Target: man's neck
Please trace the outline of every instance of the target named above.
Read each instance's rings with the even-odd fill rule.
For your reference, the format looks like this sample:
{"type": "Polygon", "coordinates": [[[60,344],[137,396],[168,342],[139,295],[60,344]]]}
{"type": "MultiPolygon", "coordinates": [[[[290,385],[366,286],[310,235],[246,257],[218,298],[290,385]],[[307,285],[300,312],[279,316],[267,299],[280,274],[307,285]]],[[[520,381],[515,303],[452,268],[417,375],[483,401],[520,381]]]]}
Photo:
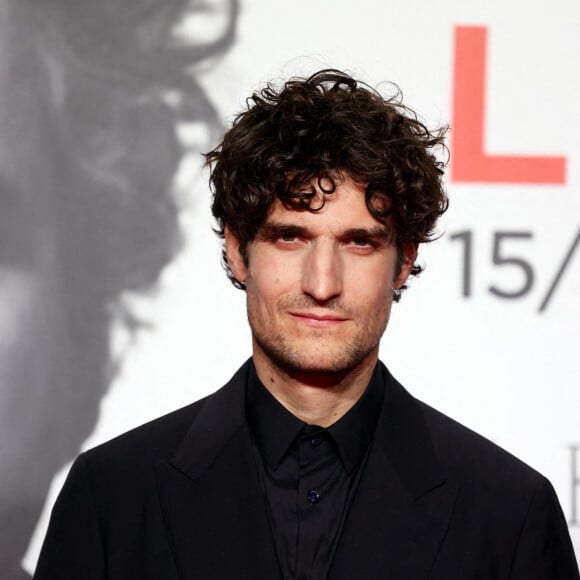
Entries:
{"type": "Polygon", "coordinates": [[[328,427],[340,419],[359,399],[366,390],[377,362],[378,352],[372,353],[355,368],[341,374],[320,374],[287,372],[276,365],[259,349],[254,348],[254,363],[258,377],[268,391],[291,413],[306,423],[323,427],[328,427]]]}

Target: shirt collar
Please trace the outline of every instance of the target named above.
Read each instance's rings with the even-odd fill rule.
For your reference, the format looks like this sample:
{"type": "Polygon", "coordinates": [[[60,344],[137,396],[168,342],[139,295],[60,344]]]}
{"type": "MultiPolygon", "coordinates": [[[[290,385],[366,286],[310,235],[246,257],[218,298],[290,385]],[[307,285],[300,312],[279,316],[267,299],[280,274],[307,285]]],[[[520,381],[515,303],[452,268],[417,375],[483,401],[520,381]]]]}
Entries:
{"type": "Polygon", "coordinates": [[[264,387],[256,373],[253,361],[249,368],[246,407],[249,426],[264,458],[271,468],[276,469],[291,445],[301,432],[306,424],[291,413],[264,387]]]}
{"type": "MultiPolygon", "coordinates": [[[[280,404],[276,399],[263,385],[259,379],[252,362],[249,369],[246,411],[250,428],[263,455],[269,466],[275,469],[298,436],[302,434],[307,424],[296,417],[280,404]]],[[[381,410],[384,396],[384,385],[379,363],[377,363],[367,389],[353,407],[341,418],[327,429],[335,443],[345,468],[349,473],[353,471],[363,458],[373,437],[381,410]]]]}

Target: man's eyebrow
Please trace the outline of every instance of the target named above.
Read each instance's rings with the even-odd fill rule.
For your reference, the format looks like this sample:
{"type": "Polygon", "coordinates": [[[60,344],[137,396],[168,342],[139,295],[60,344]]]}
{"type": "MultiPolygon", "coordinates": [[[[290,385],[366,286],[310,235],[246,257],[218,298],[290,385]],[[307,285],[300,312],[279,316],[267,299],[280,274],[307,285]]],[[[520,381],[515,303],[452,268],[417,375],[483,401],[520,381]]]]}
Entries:
{"type": "Polygon", "coordinates": [[[276,222],[269,222],[262,225],[258,231],[256,238],[262,241],[279,238],[281,236],[302,236],[306,234],[307,230],[305,227],[292,224],[288,224],[276,222]]]}
{"type": "MultiPolygon", "coordinates": [[[[264,241],[276,239],[282,236],[299,236],[304,237],[308,235],[308,228],[291,223],[267,222],[261,226],[256,236],[256,239],[264,241]]],[[[378,240],[388,242],[392,241],[392,232],[391,228],[384,226],[377,226],[369,228],[350,228],[340,233],[339,238],[343,240],[361,239],[378,240]]]]}
{"type": "Polygon", "coordinates": [[[346,230],[341,234],[341,238],[346,239],[354,239],[358,238],[371,239],[375,239],[387,241],[391,241],[392,237],[392,229],[385,226],[376,226],[371,228],[353,228],[346,230]]]}

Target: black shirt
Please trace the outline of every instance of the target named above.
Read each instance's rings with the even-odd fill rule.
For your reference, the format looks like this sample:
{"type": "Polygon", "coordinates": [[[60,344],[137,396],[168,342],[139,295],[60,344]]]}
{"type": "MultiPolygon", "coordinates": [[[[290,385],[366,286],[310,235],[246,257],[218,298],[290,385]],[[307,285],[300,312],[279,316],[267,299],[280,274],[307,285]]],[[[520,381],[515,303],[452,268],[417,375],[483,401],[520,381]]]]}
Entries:
{"type": "Polygon", "coordinates": [[[308,425],[293,415],[280,404],[260,382],[252,364],[249,376],[247,398],[247,414],[276,548],[284,580],[323,580],[327,575],[349,506],[357,486],[376,427],[384,396],[384,387],[378,365],[365,392],[356,404],[338,421],[326,429],[313,425],[308,425]]]}

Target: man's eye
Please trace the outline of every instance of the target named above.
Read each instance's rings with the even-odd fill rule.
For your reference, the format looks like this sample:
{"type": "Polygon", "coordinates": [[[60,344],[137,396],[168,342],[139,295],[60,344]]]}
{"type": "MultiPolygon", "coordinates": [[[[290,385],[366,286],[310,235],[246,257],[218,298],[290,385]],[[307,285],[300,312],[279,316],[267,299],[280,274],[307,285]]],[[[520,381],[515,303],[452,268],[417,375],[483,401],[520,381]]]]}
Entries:
{"type": "Polygon", "coordinates": [[[299,245],[301,241],[301,236],[291,233],[281,233],[276,235],[274,239],[274,243],[278,244],[279,246],[284,247],[293,248],[299,245]]]}
{"type": "Polygon", "coordinates": [[[359,238],[357,239],[353,239],[352,242],[354,245],[362,247],[370,246],[374,246],[373,242],[367,238],[359,238]]]}

